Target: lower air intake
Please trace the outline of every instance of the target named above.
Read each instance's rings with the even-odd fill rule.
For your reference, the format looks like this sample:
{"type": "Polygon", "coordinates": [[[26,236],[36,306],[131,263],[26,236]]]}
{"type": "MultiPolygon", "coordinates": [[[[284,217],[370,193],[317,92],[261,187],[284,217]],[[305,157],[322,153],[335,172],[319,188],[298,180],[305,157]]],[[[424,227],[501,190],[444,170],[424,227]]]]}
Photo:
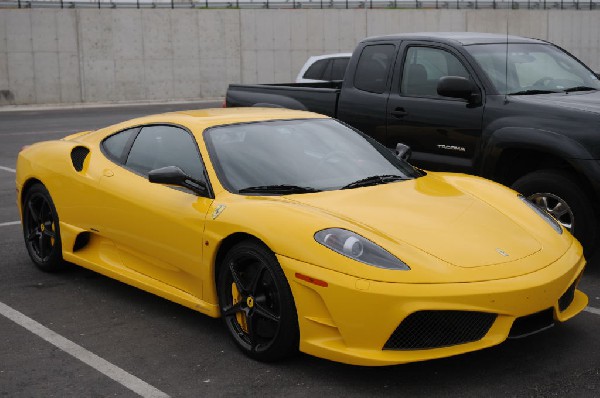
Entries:
{"type": "Polygon", "coordinates": [[[553,309],[550,308],[545,310],[529,315],[518,318],[515,320],[509,334],[509,338],[518,338],[527,336],[544,330],[554,325],[553,309]]]}
{"type": "Polygon", "coordinates": [[[469,311],[438,311],[419,311],[408,316],[396,329],[383,347],[384,350],[414,350],[438,348],[452,346],[480,340],[485,336],[497,318],[497,314],[469,311]]]}

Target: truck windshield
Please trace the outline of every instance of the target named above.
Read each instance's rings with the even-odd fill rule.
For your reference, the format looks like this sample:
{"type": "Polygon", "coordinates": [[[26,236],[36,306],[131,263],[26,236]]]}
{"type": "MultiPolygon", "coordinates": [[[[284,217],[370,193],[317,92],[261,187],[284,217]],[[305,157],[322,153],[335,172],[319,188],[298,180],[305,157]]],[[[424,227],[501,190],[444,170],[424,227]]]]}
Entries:
{"type": "Polygon", "coordinates": [[[535,43],[512,43],[504,44],[485,44],[471,45],[465,47],[484,71],[500,94],[519,95],[551,93],[555,92],[588,91],[600,89],[600,82],[595,74],[575,59],[560,49],[549,44],[535,43]]]}
{"type": "Polygon", "coordinates": [[[404,161],[399,159],[388,149],[371,138],[331,119],[296,119],[290,120],[255,122],[215,127],[207,130],[204,136],[212,163],[223,186],[233,193],[277,195],[314,192],[344,188],[358,188],[363,186],[389,183],[418,177],[422,174],[404,161]]]}

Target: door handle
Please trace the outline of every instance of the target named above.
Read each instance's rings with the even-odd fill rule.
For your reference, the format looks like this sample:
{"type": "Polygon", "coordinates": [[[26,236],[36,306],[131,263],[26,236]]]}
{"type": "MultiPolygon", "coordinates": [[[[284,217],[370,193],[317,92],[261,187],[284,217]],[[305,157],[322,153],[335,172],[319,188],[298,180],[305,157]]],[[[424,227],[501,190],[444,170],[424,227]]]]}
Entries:
{"type": "Polygon", "coordinates": [[[404,108],[398,107],[393,112],[392,110],[391,115],[397,118],[401,118],[407,115],[408,113],[404,108]]]}

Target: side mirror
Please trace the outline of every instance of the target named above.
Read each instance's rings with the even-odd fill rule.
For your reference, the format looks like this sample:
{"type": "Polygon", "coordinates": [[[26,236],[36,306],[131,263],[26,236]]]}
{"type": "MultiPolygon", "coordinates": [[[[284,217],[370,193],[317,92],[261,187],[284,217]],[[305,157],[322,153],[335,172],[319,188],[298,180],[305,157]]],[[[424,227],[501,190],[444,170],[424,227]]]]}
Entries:
{"type": "Polygon", "coordinates": [[[475,84],[467,78],[456,76],[446,76],[439,79],[437,87],[437,93],[442,96],[454,98],[459,98],[464,99],[471,103],[478,101],[480,96],[477,88],[475,84]]]}
{"type": "Polygon", "coordinates": [[[168,166],[150,171],[148,177],[150,182],[184,187],[200,195],[204,196],[209,192],[204,182],[196,180],[186,174],[177,166],[168,166]]]}
{"type": "Polygon", "coordinates": [[[409,160],[412,152],[409,146],[402,143],[397,143],[396,148],[396,157],[397,157],[402,160],[407,161],[409,160]]]}

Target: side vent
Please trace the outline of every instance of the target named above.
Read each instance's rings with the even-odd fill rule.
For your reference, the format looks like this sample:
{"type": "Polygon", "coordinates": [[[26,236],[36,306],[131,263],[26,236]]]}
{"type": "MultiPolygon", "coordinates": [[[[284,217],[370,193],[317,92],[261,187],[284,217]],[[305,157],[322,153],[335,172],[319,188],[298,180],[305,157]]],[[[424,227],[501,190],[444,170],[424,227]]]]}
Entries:
{"type": "Polygon", "coordinates": [[[74,252],[78,251],[84,248],[89,243],[90,239],[90,233],[88,232],[83,232],[79,234],[78,234],[75,240],[73,251],[74,252]]]}
{"type": "Polygon", "coordinates": [[[83,170],[84,161],[89,153],[90,152],[88,148],[81,146],[76,146],[78,147],[73,148],[71,152],[71,158],[74,169],[79,172],[83,170]]]}

